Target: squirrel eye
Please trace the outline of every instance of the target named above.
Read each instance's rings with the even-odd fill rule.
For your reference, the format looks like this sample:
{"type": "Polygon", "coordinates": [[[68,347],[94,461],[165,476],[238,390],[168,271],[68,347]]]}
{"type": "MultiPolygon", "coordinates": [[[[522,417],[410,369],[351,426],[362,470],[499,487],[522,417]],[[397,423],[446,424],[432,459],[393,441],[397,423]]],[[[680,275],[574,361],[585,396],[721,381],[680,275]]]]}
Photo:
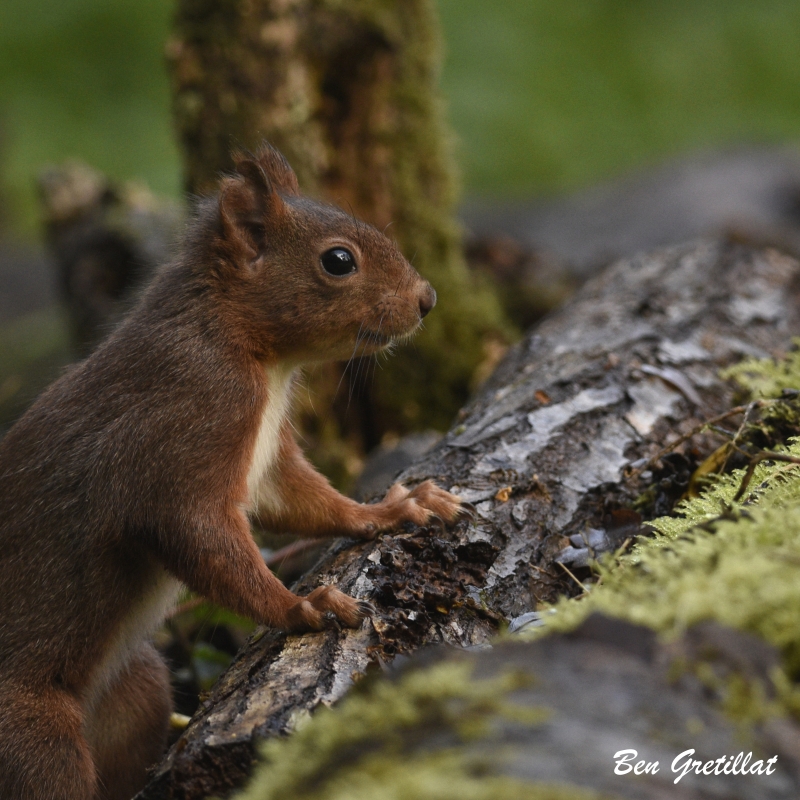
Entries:
{"type": "Polygon", "coordinates": [[[353,273],[357,270],[355,259],[353,255],[348,249],[337,247],[329,250],[322,254],[320,260],[325,271],[331,275],[339,277],[353,273]]]}

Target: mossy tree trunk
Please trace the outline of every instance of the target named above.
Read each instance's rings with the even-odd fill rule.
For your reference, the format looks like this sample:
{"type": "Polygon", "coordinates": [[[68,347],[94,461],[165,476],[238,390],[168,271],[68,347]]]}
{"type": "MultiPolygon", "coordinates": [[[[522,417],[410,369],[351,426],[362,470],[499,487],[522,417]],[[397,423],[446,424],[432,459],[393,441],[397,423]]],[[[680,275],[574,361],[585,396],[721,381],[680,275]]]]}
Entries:
{"type": "Polygon", "coordinates": [[[381,432],[431,426],[445,429],[468,394],[476,370],[509,331],[491,286],[477,285],[464,264],[454,210],[456,191],[450,144],[437,87],[441,49],[433,0],[179,0],[174,37],[168,46],[177,125],[184,156],[187,189],[197,194],[213,190],[219,172],[230,167],[230,151],[236,145],[254,149],[264,137],[284,152],[296,171],[304,191],[337,203],[397,239],[407,257],[438,290],[440,302],[413,346],[404,348],[379,369],[374,369],[374,382],[361,379],[356,391],[370,409],[363,443],[370,446],[381,432]]]}

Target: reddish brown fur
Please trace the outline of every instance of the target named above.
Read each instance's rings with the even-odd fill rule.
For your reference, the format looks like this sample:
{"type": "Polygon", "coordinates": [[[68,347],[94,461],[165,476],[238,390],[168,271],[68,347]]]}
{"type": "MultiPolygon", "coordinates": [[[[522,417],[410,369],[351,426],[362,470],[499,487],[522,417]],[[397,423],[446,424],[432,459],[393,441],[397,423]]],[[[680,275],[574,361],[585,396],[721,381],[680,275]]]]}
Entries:
{"type": "Polygon", "coordinates": [[[295,175],[277,152],[267,147],[254,157],[239,156],[237,174],[222,180],[219,198],[203,201],[178,259],[163,268],[130,317],[88,358],[51,386],[0,443],[0,795],[19,800],[126,800],[145,782],[145,769],[162,751],[170,707],[166,669],[146,640],[174,597],[174,578],[216,602],[268,625],[298,631],[320,629],[331,615],[355,627],[371,609],[331,587],[321,587],[304,599],[291,594],[267,569],[250,532],[248,514],[261,516],[267,525],[305,535],[369,537],[408,520],[421,524],[436,515],[451,521],[459,512],[459,500],[428,482],[411,492],[396,485],[382,502],[365,507],[340,495],[305,460],[279,411],[278,375],[301,363],[374,351],[415,328],[436,297],[385,236],[338,210],[298,196],[295,175]],[[357,256],[358,273],[344,277],[331,277],[320,267],[320,253],[344,245],[357,256]],[[258,446],[268,468],[257,476],[266,498],[257,507],[247,488],[258,446]],[[273,443],[269,419],[280,423],[273,443]]]}

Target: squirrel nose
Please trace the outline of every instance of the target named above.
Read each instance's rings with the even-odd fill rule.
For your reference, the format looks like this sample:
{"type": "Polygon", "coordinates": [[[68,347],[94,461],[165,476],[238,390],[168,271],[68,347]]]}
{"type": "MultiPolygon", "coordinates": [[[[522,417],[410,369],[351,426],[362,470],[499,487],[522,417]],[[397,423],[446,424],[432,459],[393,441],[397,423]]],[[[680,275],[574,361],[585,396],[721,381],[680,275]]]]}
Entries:
{"type": "Polygon", "coordinates": [[[423,318],[427,315],[436,304],[437,296],[435,290],[428,283],[427,287],[427,291],[421,296],[419,301],[420,317],[423,318]]]}

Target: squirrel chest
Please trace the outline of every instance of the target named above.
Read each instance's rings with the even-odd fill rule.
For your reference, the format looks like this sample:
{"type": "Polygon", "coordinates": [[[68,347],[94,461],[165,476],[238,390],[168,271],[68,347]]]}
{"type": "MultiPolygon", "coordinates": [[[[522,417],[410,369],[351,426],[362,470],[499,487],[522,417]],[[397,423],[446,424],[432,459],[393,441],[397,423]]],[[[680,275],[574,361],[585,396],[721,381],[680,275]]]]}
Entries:
{"type": "MultiPolygon", "coordinates": [[[[279,487],[273,479],[273,470],[280,446],[281,430],[290,406],[294,376],[294,368],[282,365],[266,367],[267,401],[262,411],[247,474],[247,492],[246,511],[253,513],[260,509],[273,509],[279,506],[279,487]]],[[[120,623],[106,650],[105,657],[94,673],[87,696],[87,706],[91,706],[107,684],[116,676],[133,650],[156,629],[176,600],[180,589],[180,582],[169,576],[161,566],[154,564],[152,572],[138,602],[134,603],[120,623]]]]}
{"type": "Polygon", "coordinates": [[[265,368],[267,387],[267,401],[262,412],[247,474],[247,510],[252,513],[261,508],[275,509],[279,503],[278,488],[273,482],[271,473],[277,457],[280,446],[281,430],[291,402],[295,370],[287,365],[279,364],[265,368]]]}

